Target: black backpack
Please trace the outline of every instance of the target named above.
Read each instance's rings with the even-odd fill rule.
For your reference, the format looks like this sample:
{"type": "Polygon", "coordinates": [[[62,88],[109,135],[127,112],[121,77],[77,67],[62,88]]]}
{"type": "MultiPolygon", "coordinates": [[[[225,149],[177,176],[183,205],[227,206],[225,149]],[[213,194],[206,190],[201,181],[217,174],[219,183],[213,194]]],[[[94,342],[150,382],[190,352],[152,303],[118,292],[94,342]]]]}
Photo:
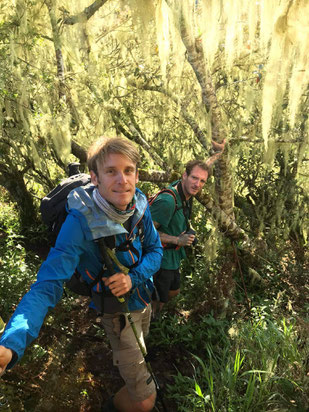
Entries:
{"type": "Polygon", "coordinates": [[[75,188],[81,186],[85,186],[90,183],[90,177],[88,174],[80,173],[64,179],[49,193],[41,200],[40,209],[41,214],[43,222],[47,225],[49,230],[51,233],[51,239],[53,244],[54,244],[62,225],[66,218],[67,212],[66,208],[67,198],[70,192],[75,188]]]}

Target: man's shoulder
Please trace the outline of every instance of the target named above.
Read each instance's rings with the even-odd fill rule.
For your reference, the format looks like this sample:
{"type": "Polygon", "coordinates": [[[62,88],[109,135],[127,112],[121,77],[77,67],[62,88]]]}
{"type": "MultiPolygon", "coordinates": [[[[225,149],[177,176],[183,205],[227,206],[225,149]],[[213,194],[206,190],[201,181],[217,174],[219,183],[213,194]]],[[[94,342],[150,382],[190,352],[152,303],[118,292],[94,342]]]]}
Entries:
{"type": "Polygon", "coordinates": [[[158,196],[150,207],[150,209],[153,221],[159,223],[160,225],[167,226],[177,210],[178,206],[177,199],[176,195],[172,195],[174,191],[171,190],[170,192],[166,192],[162,193],[158,196]]]}
{"type": "Polygon", "coordinates": [[[168,187],[168,188],[163,189],[161,193],[159,193],[158,197],[159,199],[163,199],[172,203],[173,202],[175,202],[177,195],[177,191],[173,188],[168,187]]]}
{"type": "Polygon", "coordinates": [[[166,211],[170,209],[174,210],[174,207],[175,209],[177,203],[177,199],[176,195],[173,190],[167,190],[167,188],[164,192],[160,192],[157,196],[153,201],[154,202],[150,202],[150,209],[152,214],[155,213],[166,213],[166,211]]]}
{"type": "Polygon", "coordinates": [[[175,204],[176,203],[179,196],[176,186],[177,186],[178,181],[174,182],[173,182],[168,186],[162,189],[155,194],[152,198],[154,198],[153,203],[163,201],[171,204],[175,204]]]}

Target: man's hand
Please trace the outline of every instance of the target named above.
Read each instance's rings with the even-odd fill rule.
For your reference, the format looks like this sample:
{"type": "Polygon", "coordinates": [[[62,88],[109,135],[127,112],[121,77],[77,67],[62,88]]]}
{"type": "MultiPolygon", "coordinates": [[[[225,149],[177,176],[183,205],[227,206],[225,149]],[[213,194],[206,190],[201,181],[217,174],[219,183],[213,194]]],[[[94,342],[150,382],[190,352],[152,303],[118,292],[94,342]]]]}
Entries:
{"type": "Polygon", "coordinates": [[[0,346],[0,376],[2,376],[5,371],[7,366],[11,360],[13,356],[12,350],[7,348],[3,346],[0,346]]]}
{"type": "Polygon", "coordinates": [[[124,295],[130,291],[132,287],[132,282],[130,276],[126,275],[123,273],[117,273],[107,278],[103,277],[103,281],[105,286],[108,286],[114,296],[119,297],[124,295]]]}
{"type": "Polygon", "coordinates": [[[195,238],[195,235],[191,234],[187,234],[184,232],[181,234],[180,234],[177,240],[177,245],[180,246],[190,246],[193,242],[195,238]]]}

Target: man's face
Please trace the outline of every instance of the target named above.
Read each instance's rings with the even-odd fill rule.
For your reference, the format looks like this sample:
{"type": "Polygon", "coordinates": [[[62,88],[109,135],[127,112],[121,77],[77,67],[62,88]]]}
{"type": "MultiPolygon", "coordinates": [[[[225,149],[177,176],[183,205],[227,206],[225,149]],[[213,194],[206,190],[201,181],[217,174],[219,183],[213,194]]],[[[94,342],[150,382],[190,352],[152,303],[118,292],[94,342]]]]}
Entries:
{"type": "Polygon", "coordinates": [[[138,181],[138,173],[136,168],[136,164],[131,161],[128,157],[121,154],[112,154],[107,155],[102,164],[98,164],[98,176],[92,171],[90,171],[91,179],[92,183],[97,186],[99,192],[103,198],[115,206],[118,210],[126,210],[127,206],[131,201],[135,192],[136,184],[138,181]]]}
{"type": "Polygon", "coordinates": [[[208,176],[208,172],[197,166],[196,165],[188,176],[186,172],[183,173],[182,178],[182,186],[184,194],[187,199],[191,197],[191,196],[195,196],[203,187],[207,180],[208,176]]]}

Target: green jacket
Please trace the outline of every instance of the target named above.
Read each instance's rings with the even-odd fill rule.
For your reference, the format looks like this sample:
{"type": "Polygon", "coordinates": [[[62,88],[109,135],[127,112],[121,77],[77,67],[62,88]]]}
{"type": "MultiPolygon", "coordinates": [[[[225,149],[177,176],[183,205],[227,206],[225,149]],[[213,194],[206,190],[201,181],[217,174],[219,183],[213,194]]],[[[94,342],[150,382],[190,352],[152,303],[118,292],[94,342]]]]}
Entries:
{"type": "MultiPolygon", "coordinates": [[[[183,210],[180,196],[175,187],[179,181],[176,181],[169,185],[167,189],[172,189],[176,196],[177,204],[177,210],[175,213],[175,202],[174,197],[170,194],[165,192],[158,195],[158,196],[150,207],[152,220],[160,224],[159,231],[173,236],[178,236],[187,230],[187,225],[183,210]]],[[[163,248],[163,256],[161,264],[161,268],[174,270],[179,268],[182,259],[186,258],[186,254],[183,246],[178,249],[174,248],[170,249],[163,248]]],[[[185,213],[189,214],[189,210],[185,210],[185,213]]]]}

